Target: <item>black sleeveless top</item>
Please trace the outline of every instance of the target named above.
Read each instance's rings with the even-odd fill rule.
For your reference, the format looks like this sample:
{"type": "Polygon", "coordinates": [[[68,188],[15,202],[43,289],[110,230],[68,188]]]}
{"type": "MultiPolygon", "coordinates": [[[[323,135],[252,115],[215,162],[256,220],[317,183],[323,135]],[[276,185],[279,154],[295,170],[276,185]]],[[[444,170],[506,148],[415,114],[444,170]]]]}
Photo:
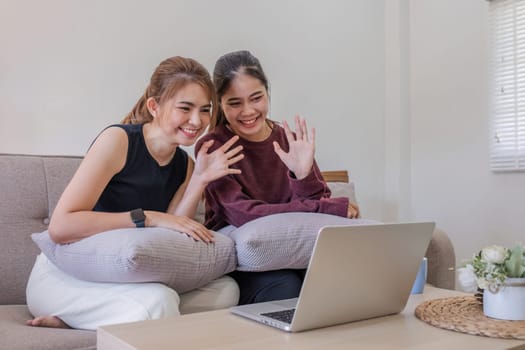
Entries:
{"type": "Polygon", "coordinates": [[[143,125],[117,124],[109,127],[119,127],[125,130],[128,136],[128,149],[126,162],[122,170],[113,176],[101,195],[93,210],[107,212],[124,212],[138,208],[163,212],[167,211],[169,204],[177,190],[186,178],[188,158],[187,153],[178,147],[170,163],[164,166],[159,165],[149,152],[146,146],[143,134],[143,125]]]}

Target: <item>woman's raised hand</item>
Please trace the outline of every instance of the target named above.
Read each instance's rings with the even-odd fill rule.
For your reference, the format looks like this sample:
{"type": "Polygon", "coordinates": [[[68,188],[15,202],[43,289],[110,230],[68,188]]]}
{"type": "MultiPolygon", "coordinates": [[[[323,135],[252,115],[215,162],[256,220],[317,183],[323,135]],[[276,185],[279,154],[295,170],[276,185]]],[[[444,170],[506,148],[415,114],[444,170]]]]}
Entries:
{"type": "Polygon", "coordinates": [[[239,138],[239,136],[235,135],[220,147],[211,153],[207,153],[209,149],[213,144],[215,140],[211,140],[204,142],[197,155],[193,175],[201,178],[206,184],[220,177],[231,174],[240,174],[241,170],[229,167],[245,157],[241,152],[243,148],[240,145],[232,149],[231,148],[239,138]]]}
{"type": "Polygon", "coordinates": [[[278,143],[274,142],[274,150],[290,171],[294,173],[295,177],[300,180],[306,177],[311,172],[314,160],[315,146],[315,128],[312,129],[309,136],[307,126],[305,119],[295,116],[295,136],[291,131],[287,122],[283,121],[283,125],[289,145],[289,153],[284,152],[278,143]]]}

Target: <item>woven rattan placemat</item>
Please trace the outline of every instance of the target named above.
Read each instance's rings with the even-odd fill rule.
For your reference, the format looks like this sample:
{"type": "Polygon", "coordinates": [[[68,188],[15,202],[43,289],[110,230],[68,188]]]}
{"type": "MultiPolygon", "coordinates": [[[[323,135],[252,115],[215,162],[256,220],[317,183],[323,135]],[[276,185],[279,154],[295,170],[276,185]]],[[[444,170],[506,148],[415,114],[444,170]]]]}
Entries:
{"type": "Polygon", "coordinates": [[[482,306],[474,296],[462,296],[437,299],[426,301],[417,306],[415,310],[416,317],[433,326],[459,332],[496,338],[521,339],[525,339],[525,321],[512,321],[493,319],[488,317],[483,314],[482,306]]]}

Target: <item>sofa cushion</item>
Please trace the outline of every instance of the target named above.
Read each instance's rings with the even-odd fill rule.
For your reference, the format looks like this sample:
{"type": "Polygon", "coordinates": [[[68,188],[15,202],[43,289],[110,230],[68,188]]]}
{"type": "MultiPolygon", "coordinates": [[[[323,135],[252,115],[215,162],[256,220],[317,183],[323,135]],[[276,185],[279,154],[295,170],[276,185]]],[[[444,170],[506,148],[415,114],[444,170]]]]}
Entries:
{"type": "Polygon", "coordinates": [[[215,234],[215,243],[207,244],[170,229],[154,227],[143,228],[120,229],[103,232],[69,244],[56,244],[51,240],[47,231],[33,234],[32,238],[46,256],[57,266],[65,272],[79,279],[97,282],[161,282],[181,293],[203,286],[215,279],[234,270],[236,265],[234,242],[229,238],[220,234],[215,234]]]}
{"type": "Polygon", "coordinates": [[[264,271],[288,268],[293,269],[301,269],[307,267],[318,232],[322,227],[330,225],[352,225],[375,224],[379,222],[366,219],[350,219],[327,214],[315,213],[293,213],[283,213],[266,216],[249,222],[239,227],[228,226],[218,231],[230,237],[235,241],[237,254],[238,264],[237,270],[244,271],[264,271]]]}
{"type": "Polygon", "coordinates": [[[0,246],[2,250],[0,258],[0,304],[25,304],[25,288],[32,267],[39,250],[31,241],[30,233],[37,232],[47,229],[51,210],[54,206],[58,196],[63,190],[81,161],[79,157],[66,157],[15,155],[0,154],[0,192],[1,196],[0,207],[0,246]]]}
{"type": "Polygon", "coordinates": [[[332,193],[331,192],[331,197],[333,198],[342,197],[346,197],[350,200],[349,201],[353,203],[358,204],[355,192],[355,186],[353,182],[348,183],[338,182],[328,182],[327,184],[332,193]]]}
{"type": "Polygon", "coordinates": [[[38,327],[28,327],[25,322],[32,317],[25,305],[4,305],[0,307],[0,336],[1,342],[0,348],[4,349],[17,350],[37,349],[46,350],[96,350],[96,332],[92,331],[38,327]]]}

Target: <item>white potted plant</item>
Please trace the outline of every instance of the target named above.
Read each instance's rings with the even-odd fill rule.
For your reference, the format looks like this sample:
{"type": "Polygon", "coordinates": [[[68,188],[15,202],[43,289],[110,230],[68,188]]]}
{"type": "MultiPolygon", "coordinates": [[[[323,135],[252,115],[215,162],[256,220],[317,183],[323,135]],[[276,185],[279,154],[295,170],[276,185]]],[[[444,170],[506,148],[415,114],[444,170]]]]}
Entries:
{"type": "Polygon", "coordinates": [[[471,291],[475,286],[483,290],[483,311],[486,316],[499,319],[512,320],[525,320],[525,252],[523,246],[517,245],[511,249],[506,248],[498,245],[492,245],[484,248],[477,254],[462,268],[458,269],[458,281],[462,288],[467,291],[471,291]]]}

